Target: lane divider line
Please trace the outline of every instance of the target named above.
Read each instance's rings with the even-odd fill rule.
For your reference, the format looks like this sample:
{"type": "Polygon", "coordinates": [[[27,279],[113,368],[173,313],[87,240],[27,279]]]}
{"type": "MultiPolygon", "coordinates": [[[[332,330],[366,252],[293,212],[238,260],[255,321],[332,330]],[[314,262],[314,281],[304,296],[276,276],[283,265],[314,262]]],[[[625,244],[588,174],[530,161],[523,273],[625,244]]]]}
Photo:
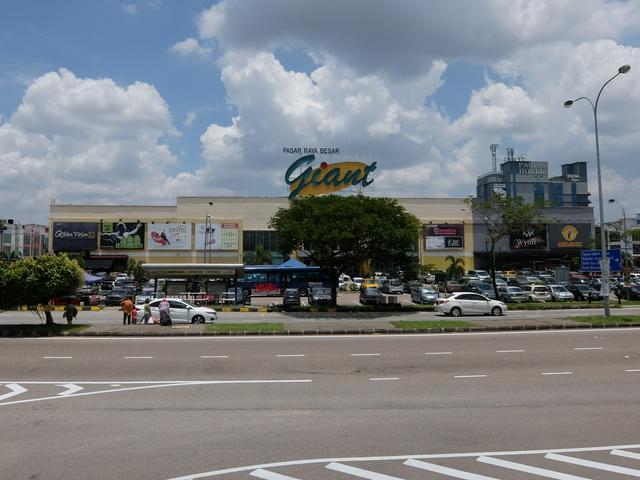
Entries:
{"type": "Polygon", "coordinates": [[[360,356],[379,356],[382,354],[378,353],[352,353],[349,355],[353,357],[360,356]]]}
{"type": "Polygon", "coordinates": [[[204,355],[202,356],[199,357],[203,359],[218,358],[229,358],[229,356],[227,355],[204,355]]]}
{"type": "Polygon", "coordinates": [[[297,357],[303,357],[306,355],[304,354],[279,354],[275,356],[279,358],[297,357]]]}
{"type": "Polygon", "coordinates": [[[445,351],[441,352],[426,352],[425,355],[450,355],[454,352],[448,351],[445,351]]]}
{"type": "Polygon", "coordinates": [[[123,358],[128,359],[152,359],[155,357],[151,356],[126,356],[123,358]]]}
{"type": "Polygon", "coordinates": [[[485,374],[478,374],[476,375],[457,375],[453,377],[459,379],[466,378],[483,378],[488,376],[485,374]]]}
{"type": "Polygon", "coordinates": [[[496,353],[521,353],[526,351],[522,349],[515,349],[513,350],[497,350],[496,353]]]}
{"type": "Polygon", "coordinates": [[[43,359],[71,359],[74,357],[70,356],[43,356],[43,359]]]}
{"type": "Polygon", "coordinates": [[[399,377],[376,377],[372,378],[369,378],[369,381],[394,381],[399,380],[399,377]]]}
{"type": "Polygon", "coordinates": [[[577,347],[572,350],[576,351],[593,350],[603,350],[603,347],[577,347]]]}
{"type": "Polygon", "coordinates": [[[574,373],[569,371],[564,371],[562,372],[542,372],[541,375],[571,375],[574,373]]]}

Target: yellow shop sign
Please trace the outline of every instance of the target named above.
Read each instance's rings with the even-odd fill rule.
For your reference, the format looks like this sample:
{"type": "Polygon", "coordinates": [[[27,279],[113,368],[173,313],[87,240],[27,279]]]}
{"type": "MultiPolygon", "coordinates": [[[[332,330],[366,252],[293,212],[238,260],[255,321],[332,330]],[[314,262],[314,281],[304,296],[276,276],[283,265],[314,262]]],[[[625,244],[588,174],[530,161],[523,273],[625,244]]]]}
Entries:
{"type": "Polygon", "coordinates": [[[361,162],[341,162],[330,164],[323,162],[315,169],[309,166],[298,175],[294,177],[295,171],[315,161],[315,155],[306,155],[293,162],[286,172],[285,179],[290,191],[289,197],[290,201],[297,196],[312,196],[326,194],[361,184],[364,188],[373,182],[373,178],[368,177],[377,167],[376,161],[368,165],[361,162]]]}

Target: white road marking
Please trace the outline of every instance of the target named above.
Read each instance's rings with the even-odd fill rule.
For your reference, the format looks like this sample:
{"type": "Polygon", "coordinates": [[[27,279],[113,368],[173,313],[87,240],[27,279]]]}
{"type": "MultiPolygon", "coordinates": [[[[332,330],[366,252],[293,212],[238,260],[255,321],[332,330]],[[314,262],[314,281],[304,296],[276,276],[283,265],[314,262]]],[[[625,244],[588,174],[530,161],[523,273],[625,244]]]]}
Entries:
{"type": "Polygon", "coordinates": [[[352,353],[349,355],[353,357],[360,356],[379,356],[382,354],[378,353],[352,353]]]}
{"type": "MultiPolygon", "coordinates": [[[[0,403],[0,406],[34,402],[39,401],[59,399],[118,392],[149,389],[169,387],[174,387],[200,385],[217,385],[240,384],[259,384],[312,383],[311,379],[301,379],[299,380],[230,380],[208,381],[170,381],[120,382],[123,384],[135,384],[139,386],[121,388],[87,392],[76,393],[65,396],[53,396],[6,402],[0,403]]],[[[115,382],[82,382],[21,382],[25,384],[51,384],[55,385],[63,383],[73,383],[99,385],[111,385],[115,382]]],[[[6,382],[0,382],[1,384],[6,382]]]]}
{"type": "Polygon", "coordinates": [[[27,391],[29,390],[25,388],[18,384],[14,383],[10,383],[5,386],[11,390],[11,392],[5,394],[0,396],[0,401],[18,395],[27,391]]]}
{"type": "Polygon", "coordinates": [[[625,372],[640,372],[640,369],[626,369],[625,372]]]}
{"type": "Polygon", "coordinates": [[[522,349],[516,349],[514,350],[497,350],[496,353],[521,353],[526,351],[522,349]]]}
{"type": "Polygon", "coordinates": [[[351,475],[369,480],[404,480],[404,479],[375,472],[335,462],[332,462],[324,468],[331,470],[351,475]]]}
{"type": "Polygon", "coordinates": [[[640,470],[634,469],[592,461],[553,453],[546,454],[545,458],[571,464],[583,466],[590,468],[611,472],[619,473],[625,475],[636,477],[640,477],[640,470]]]}
{"type": "Polygon", "coordinates": [[[71,359],[74,357],[70,356],[43,356],[43,359],[71,359]]]}
{"type": "Polygon", "coordinates": [[[633,459],[638,460],[640,460],[640,454],[638,453],[626,451],[622,450],[615,449],[610,452],[611,455],[614,455],[633,459]]]}
{"type": "Polygon", "coordinates": [[[488,376],[485,374],[480,374],[476,375],[458,375],[453,377],[458,379],[465,378],[483,378],[488,376]]]}
{"type": "Polygon", "coordinates": [[[71,395],[79,391],[84,389],[84,387],[71,383],[67,383],[63,384],[59,384],[56,386],[64,387],[66,390],[57,394],[57,395],[62,396],[66,396],[71,395]]]}
{"type": "Polygon", "coordinates": [[[155,357],[151,356],[126,356],[123,358],[128,359],[152,359],[155,357]]]}
{"type": "Polygon", "coordinates": [[[262,469],[258,469],[250,473],[250,475],[265,480],[300,480],[296,478],[284,475],[278,473],[272,472],[262,469]]]}
{"type": "Polygon", "coordinates": [[[414,459],[409,459],[403,463],[405,465],[445,475],[463,480],[500,480],[493,477],[489,477],[438,465],[414,459]]]}
{"type": "Polygon", "coordinates": [[[481,456],[476,459],[479,462],[506,468],[509,469],[527,473],[557,480],[589,480],[589,479],[559,472],[558,472],[509,461],[486,456],[481,456]]]}
{"type": "Polygon", "coordinates": [[[199,473],[194,473],[183,476],[171,478],[167,480],[193,480],[235,473],[251,471],[258,469],[276,468],[292,466],[311,465],[333,462],[365,462],[429,459],[475,458],[481,456],[489,456],[493,457],[502,456],[539,455],[554,453],[561,453],[596,452],[640,448],[640,444],[623,445],[557,449],[535,450],[507,451],[475,452],[471,453],[467,452],[463,453],[433,454],[406,455],[386,456],[356,457],[328,458],[320,458],[289,461],[228,468],[199,473]]]}
{"type": "Polygon", "coordinates": [[[453,353],[450,351],[445,351],[441,352],[426,352],[425,355],[450,355],[453,353]]]}
{"type": "Polygon", "coordinates": [[[562,372],[542,372],[541,375],[571,375],[574,373],[569,371],[564,371],[562,372]]]}
{"type": "Polygon", "coordinates": [[[574,351],[593,350],[603,350],[603,347],[578,347],[574,348],[574,351]]]}
{"type": "Polygon", "coordinates": [[[275,356],[281,358],[292,357],[303,357],[306,355],[302,354],[279,354],[275,356]]]}
{"type": "Polygon", "coordinates": [[[208,355],[204,355],[199,357],[203,359],[222,358],[229,358],[229,356],[227,355],[212,355],[206,356],[208,355]]]}
{"type": "Polygon", "coordinates": [[[392,381],[399,380],[399,377],[379,377],[375,378],[369,378],[370,381],[392,381]]]}

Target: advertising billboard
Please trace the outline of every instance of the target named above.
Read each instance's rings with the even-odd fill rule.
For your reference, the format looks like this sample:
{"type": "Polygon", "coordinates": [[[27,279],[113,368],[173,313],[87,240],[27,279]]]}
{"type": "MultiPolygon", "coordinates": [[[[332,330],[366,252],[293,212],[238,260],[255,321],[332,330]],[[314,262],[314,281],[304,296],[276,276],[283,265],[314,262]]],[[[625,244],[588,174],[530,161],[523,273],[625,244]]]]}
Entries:
{"type": "Polygon", "coordinates": [[[528,229],[519,234],[510,236],[510,242],[511,250],[543,250],[547,248],[547,236],[546,227],[542,227],[537,229],[528,229]]]}
{"type": "Polygon", "coordinates": [[[190,250],[192,242],[192,223],[153,223],[147,225],[147,245],[149,250],[190,250]]]}
{"type": "Polygon", "coordinates": [[[591,240],[591,225],[588,223],[584,224],[562,223],[557,224],[551,224],[549,231],[550,248],[555,249],[584,249],[590,246],[591,240]]]}
{"type": "Polygon", "coordinates": [[[106,250],[119,250],[123,249],[130,250],[139,250],[144,249],[145,235],[145,228],[143,223],[107,222],[101,223],[100,240],[100,248],[106,250]]]}
{"type": "Polygon", "coordinates": [[[207,236],[206,231],[206,224],[202,223],[196,224],[195,243],[196,250],[205,250],[205,239],[209,244],[207,248],[211,250],[239,250],[239,223],[215,223],[210,226],[211,230],[207,236]]]}
{"type": "Polygon", "coordinates": [[[430,224],[424,226],[425,246],[425,250],[439,250],[460,249],[464,248],[464,224],[430,224]]]}
{"type": "Polygon", "coordinates": [[[53,250],[56,252],[74,252],[92,250],[97,249],[97,240],[98,224],[95,222],[54,222],[51,235],[53,236],[53,250]]]}

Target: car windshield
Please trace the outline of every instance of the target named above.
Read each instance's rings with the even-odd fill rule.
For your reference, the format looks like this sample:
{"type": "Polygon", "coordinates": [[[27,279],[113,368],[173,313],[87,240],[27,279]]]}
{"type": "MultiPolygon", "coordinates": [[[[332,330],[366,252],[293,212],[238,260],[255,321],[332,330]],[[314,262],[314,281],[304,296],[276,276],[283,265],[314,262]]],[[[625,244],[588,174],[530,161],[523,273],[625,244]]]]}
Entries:
{"type": "Polygon", "coordinates": [[[580,285],[575,285],[575,288],[581,291],[585,291],[589,289],[589,286],[585,284],[578,284],[580,285]]]}
{"type": "Polygon", "coordinates": [[[562,286],[556,286],[552,288],[554,289],[553,290],[557,292],[566,292],[567,290],[562,286]]]}
{"type": "Polygon", "coordinates": [[[313,290],[313,294],[316,295],[328,295],[329,293],[329,289],[327,288],[314,288],[313,290]]]}
{"type": "Polygon", "coordinates": [[[429,288],[423,288],[421,289],[422,293],[429,294],[435,294],[437,293],[435,289],[429,288]]]}
{"type": "Polygon", "coordinates": [[[508,287],[507,290],[510,293],[522,293],[522,290],[518,287],[508,287]]]}

